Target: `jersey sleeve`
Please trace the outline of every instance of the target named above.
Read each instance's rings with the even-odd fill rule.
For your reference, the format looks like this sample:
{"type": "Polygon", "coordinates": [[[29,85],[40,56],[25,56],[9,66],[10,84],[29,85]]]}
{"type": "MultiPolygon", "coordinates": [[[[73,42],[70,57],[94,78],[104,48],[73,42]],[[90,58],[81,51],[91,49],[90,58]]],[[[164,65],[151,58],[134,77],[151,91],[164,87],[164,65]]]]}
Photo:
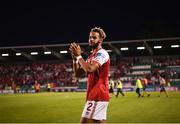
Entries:
{"type": "Polygon", "coordinates": [[[98,51],[93,60],[94,61],[98,62],[100,65],[101,66],[109,60],[109,54],[107,53],[108,52],[103,49],[102,49],[98,51]]]}

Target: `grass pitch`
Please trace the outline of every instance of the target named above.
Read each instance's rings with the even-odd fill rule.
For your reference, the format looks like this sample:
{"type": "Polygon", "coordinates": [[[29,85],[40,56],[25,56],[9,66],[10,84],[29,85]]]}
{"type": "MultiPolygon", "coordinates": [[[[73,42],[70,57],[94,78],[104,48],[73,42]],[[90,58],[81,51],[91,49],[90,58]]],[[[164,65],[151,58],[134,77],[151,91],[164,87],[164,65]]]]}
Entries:
{"type": "MultiPolygon", "coordinates": [[[[59,123],[79,123],[80,118],[85,102],[85,93],[71,92],[62,92],[58,93],[49,93],[27,94],[0,94],[0,123],[59,123]]],[[[112,95],[109,105],[107,119],[107,123],[180,123],[180,92],[169,92],[169,98],[165,97],[165,95],[161,97],[157,97],[158,93],[154,91],[149,98],[145,97],[141,98],[137,98],[135,91],[130,93],[125,93],[125,97],[119,95],[118,99],[112,95]]]]}

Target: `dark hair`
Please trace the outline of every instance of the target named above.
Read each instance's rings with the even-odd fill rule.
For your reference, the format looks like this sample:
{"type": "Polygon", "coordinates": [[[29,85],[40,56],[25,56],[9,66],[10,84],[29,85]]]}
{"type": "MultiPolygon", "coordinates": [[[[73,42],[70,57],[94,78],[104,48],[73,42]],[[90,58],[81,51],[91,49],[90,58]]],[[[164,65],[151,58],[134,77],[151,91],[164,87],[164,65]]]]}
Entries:
{"type": "Polygon", "coordinates": [[[99,27],[94,27],[96,28],[92,28],[91,31],[92,32],[98,32],[100,36],[103,40],[106,38],[106,34],[105,34],[104,30],[99,27]]]}

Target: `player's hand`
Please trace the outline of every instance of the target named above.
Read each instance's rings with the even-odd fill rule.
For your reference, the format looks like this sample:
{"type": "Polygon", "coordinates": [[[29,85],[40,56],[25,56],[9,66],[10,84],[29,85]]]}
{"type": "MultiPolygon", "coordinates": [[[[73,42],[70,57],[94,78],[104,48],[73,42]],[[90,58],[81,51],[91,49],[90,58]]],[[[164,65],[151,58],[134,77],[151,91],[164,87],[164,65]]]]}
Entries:
{"type": "Polygon", "coordinates": [[[69,49],[69,50],[71,54],[72,59],[76,60],[76,58],[74,54],[72,48],[73,50],[71,43],[69,49]]]}
{"type": "Polygon", "coordinates": [[[70,50],[72,54],[76,57],[81,55],[81,50],[80,46],[75,43],[71,43],[70,46],[69,50],[70,50]]]}

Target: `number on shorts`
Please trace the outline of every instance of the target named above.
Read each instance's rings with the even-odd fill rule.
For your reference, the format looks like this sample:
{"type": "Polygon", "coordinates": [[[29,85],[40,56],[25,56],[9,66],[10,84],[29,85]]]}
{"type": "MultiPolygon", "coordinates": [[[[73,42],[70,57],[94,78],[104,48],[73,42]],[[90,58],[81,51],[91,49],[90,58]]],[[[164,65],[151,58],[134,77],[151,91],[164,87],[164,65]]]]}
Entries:
{"type": "Polygon", "coordinates": [[[91,106],[92,108],[93,103],[89,102],[88,105],[87,110],[90,111],[91,111],[91,106]]]}

